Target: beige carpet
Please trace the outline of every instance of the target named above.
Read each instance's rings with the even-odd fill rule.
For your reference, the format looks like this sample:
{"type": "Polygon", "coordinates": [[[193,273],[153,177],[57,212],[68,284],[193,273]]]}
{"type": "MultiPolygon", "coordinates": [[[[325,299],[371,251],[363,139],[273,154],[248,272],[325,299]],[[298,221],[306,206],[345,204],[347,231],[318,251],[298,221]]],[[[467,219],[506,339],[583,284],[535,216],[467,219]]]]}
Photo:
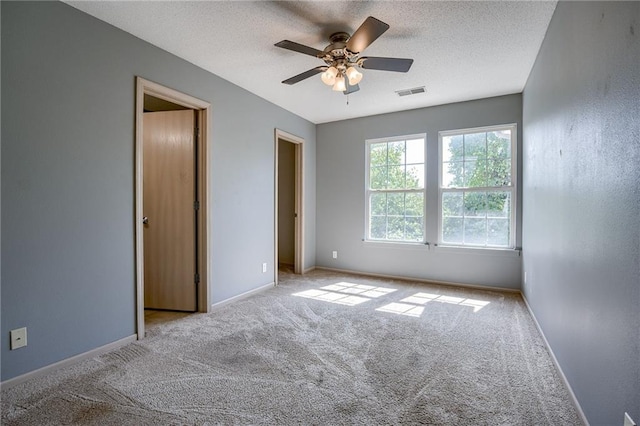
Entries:
{"type": "Polygon", "coordinates": [[[207,314],[197,314],[149,327],[147,339],[2,392],[2,425],[84,424],[89,425],[146,425],[263,424],[343,425],[416,424],[447,425],[577,425],[581,424],[520,296],[515,294],[456,288],[317,271],[302,277],[284,273],[279,286],[207,314]]]}

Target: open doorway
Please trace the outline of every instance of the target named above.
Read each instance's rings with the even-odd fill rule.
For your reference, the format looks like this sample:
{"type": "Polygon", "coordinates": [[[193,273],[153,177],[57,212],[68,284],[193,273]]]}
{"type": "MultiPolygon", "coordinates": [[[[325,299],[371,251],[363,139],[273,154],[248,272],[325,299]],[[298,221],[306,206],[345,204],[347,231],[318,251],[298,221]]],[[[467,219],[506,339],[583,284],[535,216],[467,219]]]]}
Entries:
{"type": "Polygon", "coordinates": [[[207,149],[210,104],[141,78],[137,78],[136,115],[136,203],[135,223],[136,233],[136,320],[138,340],[145,336],[145,322],[155,323],[181,317],[191,312],[207,312],[209,308],[207,251],[209,244],[206,209],[208,204],[206,187],[208,172],[207,149]]]}
{"type": "Polygon", "coordinates": [[[274,281],[277,285],[279,272],[285,272],[299,274],[304,273],[304,226],[303,177],[304,139],[278,129],[276,129],[275,134],[275,257],[274,266],[276,264],[274,281]]]}

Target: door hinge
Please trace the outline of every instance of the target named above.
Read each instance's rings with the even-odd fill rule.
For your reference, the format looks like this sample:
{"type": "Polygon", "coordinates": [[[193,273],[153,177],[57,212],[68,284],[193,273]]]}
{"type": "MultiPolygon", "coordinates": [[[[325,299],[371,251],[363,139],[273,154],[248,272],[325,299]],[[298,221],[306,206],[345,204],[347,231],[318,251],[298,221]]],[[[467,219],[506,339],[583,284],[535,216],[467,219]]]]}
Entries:
{"type": "Polygon", "coordinates": [[[195,273],[194,276],[194,282],[195,284],[199,284],[200,280],[200,277],[198,273],[195,273]]]}
{"type": "Polygon", "coordinates": [[[194,210],[199,210],[200,206],[200,205],[199,201],[194,201],[194,210]]]}

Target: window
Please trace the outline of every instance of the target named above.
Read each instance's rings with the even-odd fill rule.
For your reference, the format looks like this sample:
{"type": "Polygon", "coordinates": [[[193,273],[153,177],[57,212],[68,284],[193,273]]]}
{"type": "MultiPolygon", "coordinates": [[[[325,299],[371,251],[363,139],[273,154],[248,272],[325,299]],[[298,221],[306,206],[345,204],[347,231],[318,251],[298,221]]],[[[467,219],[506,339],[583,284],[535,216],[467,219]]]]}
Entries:
{"type": "Polygon", "coordinates": [[[515,213],[516,175],[515,171],[516,125],[442,132],[439,137],[440,149],[440,222],[439,243],[443,245],[509,248],[515,247],[514,229],[515,213]]]}
{"type": "Polygon", "coordinates": [[[370,140],[366,141],[367,165],[366,185],[367,207],[367,219],[366,240],[410,242],[424,242],[425,178],[425,135],[415,135],[395,138],[370,140]]]}

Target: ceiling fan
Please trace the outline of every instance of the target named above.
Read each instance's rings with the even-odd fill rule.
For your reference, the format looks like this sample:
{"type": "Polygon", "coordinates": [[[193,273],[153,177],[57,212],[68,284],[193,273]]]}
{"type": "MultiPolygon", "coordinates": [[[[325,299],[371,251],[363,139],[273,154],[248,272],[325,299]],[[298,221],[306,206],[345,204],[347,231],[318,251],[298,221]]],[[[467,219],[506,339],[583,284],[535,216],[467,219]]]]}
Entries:
{"type": "Polygon", "coordinates": [[[323,60],[326,65],[316,67],[283,81],[284,84],[292,85],[322,72],[321,78],[324,83],[332,86],[334,91],[341,91],[346,95],[359,90],[359,83],[363,76],[357,68],[401,72],[407,72],[413,63],[413,59],[378,57],[359,57],[361,53],[380,36],[389,29],[389,25],[373,17],[369,16],[352,36],[345,32],[335,32],[330,37],[330,43],[323,51],[288,40],[281,41],[274,46],[317,57],[323,60]]]}

